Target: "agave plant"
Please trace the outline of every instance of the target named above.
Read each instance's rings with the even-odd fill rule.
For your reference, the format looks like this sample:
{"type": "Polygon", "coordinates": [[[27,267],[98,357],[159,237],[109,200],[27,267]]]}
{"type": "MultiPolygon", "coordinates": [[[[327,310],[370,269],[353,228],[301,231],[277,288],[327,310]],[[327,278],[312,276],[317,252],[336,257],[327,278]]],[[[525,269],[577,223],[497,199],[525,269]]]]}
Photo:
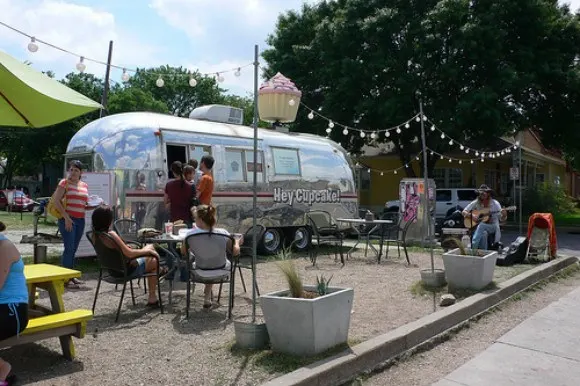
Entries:
{"type": "Polygon", "coordinates": [[[317,291],[320,296],[327,295],[328,291],[329,284],[333,276],[332,276],[326,280],[324,275],[319,275],[321,276],[317,276],[317,291]]]}

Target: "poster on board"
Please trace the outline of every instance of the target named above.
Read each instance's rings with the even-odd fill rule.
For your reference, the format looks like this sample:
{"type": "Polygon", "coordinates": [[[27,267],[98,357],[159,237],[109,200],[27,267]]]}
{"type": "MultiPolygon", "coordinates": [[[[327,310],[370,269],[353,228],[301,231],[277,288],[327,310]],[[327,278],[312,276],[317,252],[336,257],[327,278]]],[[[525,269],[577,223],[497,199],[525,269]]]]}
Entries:
{"type": "MultiPolygon", "coordinates": [[[[113,189],[114,175],[110,173],[85,172],[82,176],[82,180],[87,183],[89,192],[90,199],[96,197],[102,198],[102,203],[109,206],[114,205],[113,189]]],[[[95,256],[95,252],[92,246],[84,234],[92,229],[92,220],[91,218],[93,211],[91,210],[86,212],[85,217],[85,228],[78,248],[75,257],[80,257],[95,256]]]]}

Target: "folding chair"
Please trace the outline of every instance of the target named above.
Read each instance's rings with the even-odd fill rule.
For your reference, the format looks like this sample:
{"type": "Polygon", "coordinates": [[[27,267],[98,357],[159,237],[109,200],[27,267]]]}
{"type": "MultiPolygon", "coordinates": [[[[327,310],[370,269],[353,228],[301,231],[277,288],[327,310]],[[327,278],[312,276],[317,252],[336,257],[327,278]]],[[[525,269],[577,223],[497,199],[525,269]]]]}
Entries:
{"type": "MultiPolygon", "coordinates": [[[[240,248],[240,256],[234,258],[234,265],[233,270],[237,270],[240,276],[240,278],[244,291],[247,292],[244,278],[242,273],[242,269],[247,269],[251,271],[253,270],[252,262],[253,254],[253,242],[254,228],[252,225],[244,234],[244,239],[243,244],[240,248]]],[[[257,234],[256,240],[259,242],[262,238],[266,230],[266,228],[262,225],[256,225],[257,234]]],[[[257,282],[255,284],[256,288],[256,292],[259,297],[260,294],[257,282]]]]}
{"type": "Polygon", "coordinates": [[[343,252],[342,250],[343,234],[329,212],[318,210],[306,213],[308,223],[312,231],[312,239],[316,241],[316,247],[311,248],[310,257],[314,267],[315,266],[318,253],[320,246],[324,244],[333,245],[335,246],[335,261],[339,253],[343,267],[345,263],[343,252]]]}

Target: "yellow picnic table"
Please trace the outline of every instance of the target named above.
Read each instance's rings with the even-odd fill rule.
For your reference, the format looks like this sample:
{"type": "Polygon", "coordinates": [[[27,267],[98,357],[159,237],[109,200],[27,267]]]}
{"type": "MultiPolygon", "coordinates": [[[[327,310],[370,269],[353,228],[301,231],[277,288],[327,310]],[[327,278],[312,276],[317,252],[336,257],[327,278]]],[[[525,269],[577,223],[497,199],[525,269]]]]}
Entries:
{"type": "Polygon", "coordinates": [[[72,336],[84,337],[86,330],[86,322],[92,318],[92,312],[88,310],[76,310],[66,313],[63,300],[64,288],[64,283],[70,279],[80,277],[82,272],[49,264],[25,265],[24,272],[29,290],[29,306],[32,315],[35,309],[49,315],[38,318],[31,318],[26,330],[22,334],[22,338],[29,334],[37,334],[36,340],[43,339],[50,336],[58,336],[60,341],[64,356],[68,359],[74,358],[75,352],[72,336]],[[51,304],[50,308],[40,306],[35,304],[37,287],[48,292],[51,304]]]}

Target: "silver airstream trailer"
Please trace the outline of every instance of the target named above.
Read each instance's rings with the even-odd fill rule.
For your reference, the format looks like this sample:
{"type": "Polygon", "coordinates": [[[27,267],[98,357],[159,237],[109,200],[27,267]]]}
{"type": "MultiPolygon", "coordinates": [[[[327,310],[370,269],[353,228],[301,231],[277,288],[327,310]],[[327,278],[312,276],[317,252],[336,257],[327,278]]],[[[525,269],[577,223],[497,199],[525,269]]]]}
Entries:
{"type": "Polygon", "coordinates": [[[338,144],[328,139],[309,134],[287,133],[269,129],[258,129],[258,164],[253,164],[253,128],[241,125],[244,111],[227,106],[212,105],[198,108],[191,113],[190,119],[158,114],[141,112],[112,115],[93,121],[82,128],[71,138],[64,161],[79,159],[93,172],[110,172],[114,179],[112,196],[116,199],[116,216],[135,219],[140,227],[154,227],[160,230],[168,217],[163,204],[164,187],[171,175],[168,167],[176,160],[186,162],[191,159],[200,160],[203,155],[210,154],[215,158],[213,202],[218,209],[218,223],[231,231],[242,232],[252,225],[253,169],[257,169],[258,222],[268,228],[260,244],[261,251],[273,254],[287,242],[297,239],[296,248],[305,248],[309,246],[311,234],[304,213],[316,209],[328,211],[335,217],[358,217],[357,198],[352,165],[344,149],[338,144]]]}

